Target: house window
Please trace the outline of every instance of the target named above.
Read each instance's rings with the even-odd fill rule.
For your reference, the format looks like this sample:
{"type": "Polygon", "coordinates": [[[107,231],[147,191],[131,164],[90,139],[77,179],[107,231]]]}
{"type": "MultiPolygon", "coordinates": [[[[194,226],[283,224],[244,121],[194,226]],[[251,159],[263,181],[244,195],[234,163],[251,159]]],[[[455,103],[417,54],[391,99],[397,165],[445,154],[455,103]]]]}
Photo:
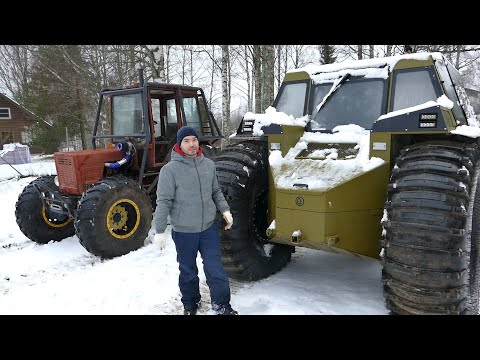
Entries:
{"type": "Polygon", "coordinates": [[[10,108],[0,108],[0,119],[11,119],[11,117],[10,108]]]}

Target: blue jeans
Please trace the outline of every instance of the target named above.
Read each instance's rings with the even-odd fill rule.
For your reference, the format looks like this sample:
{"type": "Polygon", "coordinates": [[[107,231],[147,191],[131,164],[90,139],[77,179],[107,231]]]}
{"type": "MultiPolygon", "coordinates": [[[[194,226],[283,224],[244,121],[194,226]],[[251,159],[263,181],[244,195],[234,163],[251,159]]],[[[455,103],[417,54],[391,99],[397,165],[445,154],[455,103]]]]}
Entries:
{"type": "Polygon", "coordinates": [[[194,308],[201,298],[199,288],[198,269],[196,263],[197,253],[200,252],[207,283],[210,290],[210,294],[212,306],[228,306],[230,302],[230,290],[229,281],[223,269],[221,258],[221,251],[218,225],[215,221],[210,228],[198,233],[190,233],[171,231],[176,248],[180,272],[179,277],[179,286],[182,296],[181,300],[185,308],[194,308]]]}

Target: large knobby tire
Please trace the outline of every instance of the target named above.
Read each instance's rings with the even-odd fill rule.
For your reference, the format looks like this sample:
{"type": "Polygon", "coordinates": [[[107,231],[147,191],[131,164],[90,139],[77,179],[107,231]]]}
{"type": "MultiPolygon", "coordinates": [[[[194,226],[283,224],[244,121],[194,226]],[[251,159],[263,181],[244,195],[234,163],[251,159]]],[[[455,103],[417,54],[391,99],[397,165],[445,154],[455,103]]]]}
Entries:
{"type": "MultiPolygon", "coordinates": [[[[23,234],[33,241],[40,244],[45,244],[51,241],[59,241],[68,237],[75,235],[75,231],[72,219],[66,215],[58,215],[50,211],[48,207],[44,207],[39,193],[34,185],[44,185],[54,191],[58,191],[58,187],[54,184],[54,176],[43,176],[34,180],[26,186],[18,198],[15,209],[16,221],[23,234]]],[[[44,188],[39,186],[40,191],[43,192],[45,197],[50,198],[44,188]]]]}
{"type": "Polygon", "coordinates": [[[238,280],[256,280],[265,278],[283,268],[291,260],[292,247],[288,245],[270,243],[266,235],[266,230],[269,225],[268,220],[268,154],[265,143],[247,141],[226,148],[218,154],[215,160],[217,174],[220,186],[231,209],[234,221],[232,228],[228,230],[221,229],[222,259],[225,270],[231,278],[238,280]]]}
{"type": "Polygon", "coordinates": [[[212,159],[212,160],[218,155],[219,151],[219,149],[210,145],[201,145],[203,155],[208,158],[212,159]]]}
{"type": "Polygon", "coordinates": [[[111,258],[124,255],[143,246],[151,226],[152,216],[152,205],[147,193],[134,181],[123,176],[104,178],[85,192],[78,205],[75,221],[75,227],[81,244],[92,254],[105,258],[111,258]]]}
{"type": "Polygon", "coordinates": [[[386,307],[393,314],[478,314],[478,285],[479,275],[478,256],[480,244],[480,187],[476,185],[479,172],[476,168],[478,157],[478,146],[451,142],[430,142],[413,145],[403,150],[397,160],[390,179],[386,204],[387,218],[383,223],[385,230],[382,241],[383,251],[382,261],[383,265],[382,276],[386,307]]]}

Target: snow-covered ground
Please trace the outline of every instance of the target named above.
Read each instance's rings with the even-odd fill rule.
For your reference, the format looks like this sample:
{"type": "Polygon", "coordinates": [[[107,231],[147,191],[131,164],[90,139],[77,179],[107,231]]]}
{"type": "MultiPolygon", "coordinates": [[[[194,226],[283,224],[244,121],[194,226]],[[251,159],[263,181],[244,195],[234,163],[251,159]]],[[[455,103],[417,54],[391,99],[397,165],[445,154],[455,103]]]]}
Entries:
{"type": "MultiPolygon", "coordinates": [[[[76,236],[39,246],[24,236],[16,224],[15,215],[15,202],[25,186],[39,175],[54,174],[55,169],[52,157],[32,157],[32,163],[13,166],[21,173],[32,177],[18,178],[19,174],[8,165],[0,164],[0,214],[1,218],[0,237],[0,314],[148,314],[152,315],[181,314],[182,309],[178,287],[178,269],[174,244],[170,237],[166,248],[162,253],[151,243],[136,251],[111,260],[102,260],[86,251],[80,244],[76,236]]],[[[278,273],[264,280],[244,283],[231,281],[233,308],[239,311],[239,315],[308,314],[312,315],[335,314],[387,314],[384,304],[381,281],[381,268],[380,261],[307,249],[297,248],[290,263],[278,273]]],[[[211,314],[209,296],[200,258],[198,258],[202,297],[202,308],[199,314],[211,314]]],[[[149,237],[153,237],[153,227],[149,237]]]]}

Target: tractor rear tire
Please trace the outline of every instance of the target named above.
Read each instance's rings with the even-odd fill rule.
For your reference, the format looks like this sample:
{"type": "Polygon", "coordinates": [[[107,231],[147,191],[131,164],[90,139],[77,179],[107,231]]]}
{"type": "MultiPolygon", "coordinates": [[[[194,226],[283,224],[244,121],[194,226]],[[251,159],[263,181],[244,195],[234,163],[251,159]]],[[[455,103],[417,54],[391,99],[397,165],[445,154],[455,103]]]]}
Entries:
{"type": "MultiPolygon", "coordinates": [[[[24,188],[16,203],[15,209],[16,221],[23,234],[31,240],[40,244],[45,244],[51,241],[59,241],[71,236],[75,235],[75,231],[72,219],[66,215],[54,215],[49,209],[44,207],[40,195],[34,186],[37,184],[46,186],[54,191],[58,191],[58,187],[54,183],[54,176],[43,176],[34,180],[24,188]]],[[[42,192],[45,190],[40,188],[42,192]]]]}
{"type": "MultiPolygon", "coordinates": [[[[225,270],[232,279],[239,280],[257,280],[268,277],[283,268],[291,260],[292,246],[283,244],[270,243],[266,235],[266,230],[269,225],[268,220],[268,152],[264,143],[248,141],[227,147],[214,158],[219,183],[231,210],[234,220],[231,230],[225,230],[221,227],[222,260],[225,270]]],[[[219,215],[219,222],[223,221],[219,215]]]]}
{"type": "Polygon", "coordinates": [[[127,254],[142,247],[150,229],[152,220],[152,204],[146,192],[134,181],[127,177],[120,176],[103,179],[85,192],[79,202],[76,213],[75,224],[76,231],[81,243],[87,251],[103,258],[112,258],[127,254]]]}
{"type": "Polygon", "coordinates": [[[393,314],[478,314],[479,289],[480,211],[480,186],[478,179],[480,172],[477,164],[479,157],[478,146],[452,142],[428,142],[410,146],[403,150],[397,160],[391,176],[385,208],[387,212],[387,218],[383,223],[385,230],[382,241],[383,251],[382,261],[383,265],[382,277],[386,307],[393,314]]]}

